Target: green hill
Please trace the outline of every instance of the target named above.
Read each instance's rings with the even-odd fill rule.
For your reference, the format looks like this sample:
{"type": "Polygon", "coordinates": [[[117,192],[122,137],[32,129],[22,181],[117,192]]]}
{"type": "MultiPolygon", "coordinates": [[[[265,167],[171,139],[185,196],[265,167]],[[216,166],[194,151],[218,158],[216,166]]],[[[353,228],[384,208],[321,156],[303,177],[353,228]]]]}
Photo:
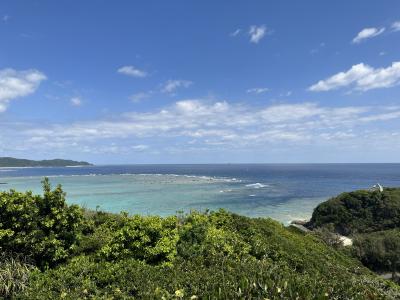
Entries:
{"type": "Polygon", "coordinates": [[[356,233],[365,233],[390,229],[400,227],[400,188],[385,188],[383,192],[362,190],[347,193],[343,193],[318,205],[314,211],[308,226],[312,228],[327,226],[333,226],[336,231],[344,235],[348,235],[356,233]]]}
{"type": "Polygon", "coordinates": [[[51,189],[48,181],[44,181],[44,196],[12,191],[0,193],[0,252],[7,253],[0,260],[0,296],[22,299],[245,299],[400,299],[400,289],[395,284],[377,277],[357,261],[343,252],[333,249],[311,234],[305,234],[294,228],[288,228],[273,220],[262,218],[250,218],[223,211],[200,213],[196,212],[163,218],[156,216],[145,216],[86,211],[74,205],[68,206],[65,202],[65,195],[61,188],[51,189]]]}
{"type": "Polygon", "coordinates": [[[328,238],[332,233],[327,234],[327,230],[350,236],[353,240],[353,246],[348,250],[366,266],[372,270],[382,273],[386,273],[390,272],[392,280],[400,283],[400,281],[398,273],[400,269],[400,188],[384,188],[383,192],[362,190],[342,194],[318,205],[314,211],[311,219],[307,226],[312,229],[325,233],[328,238]]]}
{"type": "Polygon", "coordinates": [[[90,163],[82,161],[78,161],[59,159],[45,160],[35,161],[37,160],[20,159],[9,157],[0,157],[0,167],[55,167],[76,166],[91,165],[90,163]]]}

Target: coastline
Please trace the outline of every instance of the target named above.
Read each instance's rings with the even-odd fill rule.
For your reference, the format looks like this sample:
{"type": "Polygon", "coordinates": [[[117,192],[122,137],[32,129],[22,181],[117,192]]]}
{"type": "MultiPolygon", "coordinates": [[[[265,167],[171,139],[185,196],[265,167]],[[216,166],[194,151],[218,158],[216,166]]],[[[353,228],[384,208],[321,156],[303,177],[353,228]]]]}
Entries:
{"type": "Polygon", "coordinates": [[[121,210],[135,213],[168,216],[182,210],[186,211],[224,208],[232,212],[252,217],[270,217],[288,227],[292,221],[309,219],[314,208],[320,203],[343,192],[362,189],[376,181],[376,177],[385,178],[382,183],[386,186],[400,186],[400,176],[397,165],[376,166],[371,174],[371,166],[355,167],[347,165],[342,168],[327,166],[310,167],[306,166],[282,167],[262,165],[218,165],[206,166],[202,165],[178,166],[103,166],[90,167],[21,167],[0,169],[0,181],[9,184],[0,186],[2,191],[11,188],[21,191],[30,190],[40,193],[42,177],[50,177],[52,185],[61,184],[67,193],[69,203],[80,204],[94,209],[99,205],[101,209],[118,214],[121,210]],[[356,173],[357,181],[351,180],[356,173]]]}

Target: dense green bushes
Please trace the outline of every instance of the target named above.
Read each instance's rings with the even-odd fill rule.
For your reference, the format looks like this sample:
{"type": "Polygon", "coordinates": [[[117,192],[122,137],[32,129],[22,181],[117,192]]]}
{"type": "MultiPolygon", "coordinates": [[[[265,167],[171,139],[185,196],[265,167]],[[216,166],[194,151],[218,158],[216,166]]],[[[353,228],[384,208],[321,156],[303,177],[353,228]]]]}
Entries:
{"type": "Polygon", "coordinates": [[[351,235],[354,240],[353,247],[348,250],[366,266],[375,271],[382,272],[393,272],[393,274],[400,270],[400,189],[392,188],[385,188],[383,192],[377,191],[367,191],[363,190],[342,194],[318,205],[313,214],[308,226],[314,229],[317,234],[322,233],[322,238],[327,238],[334,243],[335,232],[347,235],[351,235]]]}
{"type": "Polygon", "coordinates": [[[33,259],[39,267],[53,266],[67,258],[77,245],[80,235],[83,217],[80,207],[74,206],[68,206],[65,202],[65,194],[59,185],[52,191],[49,181],[46,178],[43,182],[44,196],[34,195],[30,192],[24,193],[20,193],[13,190],[0,193],[0,251],[5,252],[20,253],[33,259]]]}
{"type": "MultiPolygon", "coordinates": [[[[400,288],[375,276],[354,259],[330,247],[315,237],[284,226],[270,219],[254,219],[236,215],[224,211],[188,214],[165,218],[149,216],[134,216],[110,214],[96,211],[84,211],[74,206],[66,206],[61,186],[52,191],[47,180],[44,183],[44,196],[35,196],[30,193],[19,193],[12,191],[0,194],[1,216],[13,221],[2,222],[0,246],[4,250],[18,252],[32,257],[39,268],[24,269],[25,263],[19,265],[23,273],[8,273],[22,286],[7,294],[3,290],[0,282],[0,297],[14,296],[21,299],[189,299],[400,299],[400,288]]],[[[10,270],[10,263],[0,265],[0,272],[10,270]]]]}
{"type": "MultiPolygon", "coordinates": [[[[128,255],[118,255],[111,258],[102,256],[102,246],[90,254],[80,255],[55,269],[44,272],[36,271],[31,279],[30,287],[21,298],[30,299],[55,298],[78,299],[95,297],[105,299],[175,299],[179,298],[232,299],[327,299],[375,299],[400,297],[400,290],[389,284],[376,278],[354,260],[332,249],[313,237],[289,230],[273,220],[267,219],[252,219],[220,211],[207,214],[194,213],[174,218],[167,218],[166,227],[171,226],[173,219],[179,240],[176,244],[176,254],[174,258],[148,262],[133,251],[128,255]]],[[[119,239],[123,227],[112,214],[108,223],[102,215],[103,224],[114,224],[116,229],[106,233],[113,235],[109,240],[119,239]]],[[[151,223],[159,218],[135,216],[131,218],[122,216],[128,223],[134,219],[135,228],[151,223]]],[[[136,238],[128,240],[141,242],[142,238],[135,234],[136,238]]]]}
{"type": "Polygon", "coordinates": [[[16,255],[9,253],[0,253],[0,300],[2,296],[3,297],[10,298],[23,291],[27,288],[30,274],[35,268],[33,265],[26,261],[26,258],[16,255]]]}
{"type": "Polygon", "coordinates": [[[371,269],[377,271],[390,271],[394,273],[400,270],[400,229],[394,229],[392,230],[382,231],[366,234],[358,235],[354,240],[354,250],[356,255],[363,263],[371,269]]]}
{"type": "Polygon", "coordinates": [[[124,225],[116,230],[109,242],[102,247],[100,251],[100,255],[109,260],[116,260],[126,258],[133,258],[151,264],[167,263],[173,261],[176,255],[176,244],[179,238],[176,224],[177,220],[174,216],[163,219],[160,217],[145,217],[135,216],[131,218],[125,216],[124,225]]]}
{"type": "Polygon", "coordinates": [[[317,272],[298,272],[283,261],[274,262],[268,259],[256,260],[249,258],[239,260],[227,259],[222,257],[219,263],[215,262],[211,264],[205,265],[195,260],[186,260],[178,259],[172,266],[155,266],[142,263],[132,259],[126,259],[112,263],[104,261],[97,262],[86,256],[73,259],[70,263],[44,273],[37,272],[33,275],[30,289],[25,292],[22,298],[29,299],[87,299],[91,298],[104,299],[264,299],[395,299],[400,296],[399,290],[387,283],[376,279],[362,271],[350,271],[343,267],[336,268],[328,276],[329,265],[323,274],[317,272]]]}
{"type": "Polygon", "coordinates": [[[384,192],[361,190],[342,194],[318,205],[313,214],[309,224],[310,228],[322,227],[330,224],[333,225],[336,231],[344,235],[349,235],[355,233],[363,233],[389,229],[400,227],[400,189],[390,188],[385,188],[384,192]]]}

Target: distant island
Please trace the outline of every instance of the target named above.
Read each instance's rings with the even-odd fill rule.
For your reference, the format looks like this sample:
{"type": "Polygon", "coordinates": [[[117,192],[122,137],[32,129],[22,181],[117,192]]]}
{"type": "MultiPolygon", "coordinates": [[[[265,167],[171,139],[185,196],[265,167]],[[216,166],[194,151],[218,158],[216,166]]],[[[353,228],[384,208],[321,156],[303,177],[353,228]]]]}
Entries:
{"type": "Polygon", "coordinates": [[[84,161],[77,161],[60,159],[44,160],[36,160],[20,159],[9,157],[0,157],[0,167],[55,167],[78,166],[86,166],[93,165],[89,163],[84,161]]]}

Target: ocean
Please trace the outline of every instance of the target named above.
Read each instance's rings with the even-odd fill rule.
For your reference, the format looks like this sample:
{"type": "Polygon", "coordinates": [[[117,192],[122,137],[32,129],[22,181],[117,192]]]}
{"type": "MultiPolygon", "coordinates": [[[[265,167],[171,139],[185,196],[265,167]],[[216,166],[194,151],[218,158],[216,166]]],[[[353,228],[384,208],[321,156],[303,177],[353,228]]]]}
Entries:
{"type": "Polygon", "coordinates": [[[41,193],[41,180],[47,175],[53,185],[61,184],[67,193],[67,201],[87,208],[115,212],[125,211],[132,214],[159,215],[163,216],[172,215],[179,211],[188,212],[192,210],[202,211],[223,208],[233,212],[253,217],[270,217],[286,224],[294,219],[305,219],[310,217],[314,208],[320,203],[337,194],[358,189],[367,189],[378,183],[384,186],[400,186],[400,164],[210,164],[206,165],[139,165],[95,166],[55,168],[0,168],[0,190],[15,189],[19,191],[31,190],[35,193],[41,193]]]}

